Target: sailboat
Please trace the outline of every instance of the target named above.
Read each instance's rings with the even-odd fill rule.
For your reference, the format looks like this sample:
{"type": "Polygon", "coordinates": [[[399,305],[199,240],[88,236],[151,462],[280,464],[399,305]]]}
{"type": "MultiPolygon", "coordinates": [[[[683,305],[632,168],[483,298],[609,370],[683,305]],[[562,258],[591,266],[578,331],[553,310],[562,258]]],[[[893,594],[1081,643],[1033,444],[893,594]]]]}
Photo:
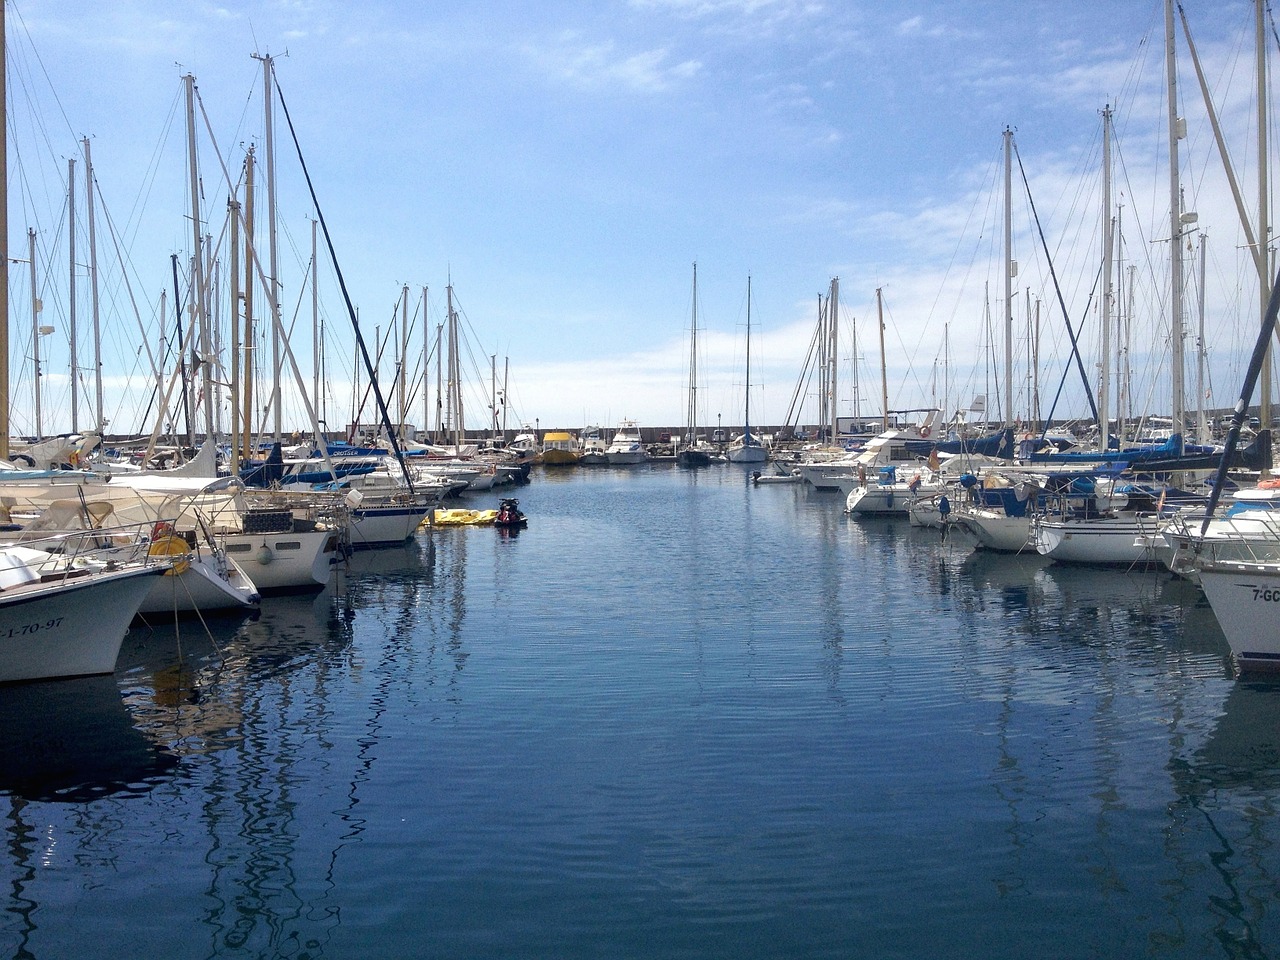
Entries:
{"type": "Polygon", "coordinates": [[[690,371],[686,425],[686,429],[681,446],[676,455],[676,462],[680,467],[693,468],[711,465],[711,454],[699,441],[697,435],[697,269],[696,261],[693,265],[693,294],[690,345],[690,371]]]}
{"type": "Polygon", "coordinates": [[[751,279],[749,275],[747,293],[746,374],[746,383],[744,413],[744,430],[742,435],[734,440],[728,447],[727,454],[730,461],[737,463],[764,463],[767,459],[767,452],[757,437],[752,435],[750,424],[750,351],[751,317],[751,279]]]}

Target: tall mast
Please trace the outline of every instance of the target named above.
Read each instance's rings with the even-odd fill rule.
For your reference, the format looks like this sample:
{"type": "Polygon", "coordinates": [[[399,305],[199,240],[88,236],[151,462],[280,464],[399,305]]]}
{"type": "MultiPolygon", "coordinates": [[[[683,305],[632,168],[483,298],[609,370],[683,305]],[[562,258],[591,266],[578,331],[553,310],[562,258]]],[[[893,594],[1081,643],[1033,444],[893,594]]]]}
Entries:
{"type": "MultiPolygon", "coordinates": [[[[165,390],[165,372],[163,368],[166,355],[167,343],[166,327],[167,309],[167,291],[162,287],[160,294],[158,321],[157,354],[161,361],[156,365],[156,397],[163,397],[165,390]]],[[[166,418],[167,413],[162,413],[161,418],[162,424],[166,418]]]]}
{"type": "Polygon", "coordinates": [[[1172,414],[1174,434],[1181,437],[1185,427],[1183,369],[1183,280],[1181,197],[1179,173],[1178,142],[1185,134],[1185,121],[1177,115],[1176,59],[1173,12],[1173,0],[1165,0],[1170,192],[1171,292],[1170,302],[1172,414]]]}
{"type": "Polygon", "coordinates": [[[879,330],[881,361],[882,398],[883,422],[883,429],[886,433],[889,429],[889,417],[887,379],[887,362],[885,353],[882,288],[877,288],[876,292],[879,330]]]}
{"type": "Polygon", "coordinates": [[[89,137],[83,137],[82,142],[85,160],[85,176],[89,256],[89,269],[93,338],[95,397],[95,429],[101,434],[104,430],[104,414],[98,274],[96,260],[96,241],[93,172],[89,137]]]}
{"type": "Polygon", "coordinates": [[[436,413],[434,439],[436,443],[441,443],[443,439],[444,421],[443,413],[444,409],[444,386],[442,374],[443,353],[442,349],[443,323],[437,324],[435,352],[437,360],[436,395],[436,413]]]}
{"type": "MultiPolygon", "coordinates": [[[[1264,319],[1271,292],[1269,244],[1268,181],[1269,176],[1267,142],[1267,110],[1265,0],[1256,0],[1257,97],[1258,191],[1259,204],[1257,241],[1260,245],[1259,258],[1264,267],[1260,272],[1260,311],[1264,319]]],[[[1269,341],[1265,361],[1262,366],[1259,385],[1260,411],[1260,429],[1271,429],[1271,368],[1272,346],[1269,341]]],[[[1271,463],[1263,464],[1263,477],[1269,475],[1271,463]]]]}
{"type": "Polygon", "coordinates": [[[276,443],[281,440],[282,426],[281,395],[279,377],[281,366],[279,331],[279,296],[275,160],[273,118],[274,89],[273,84],[273,58],[269,54],[260,56],[255,54],[254,58],[262,62],[263,72],[264,139],[266,152],[267,203],[269,270],[269,306],[272,312],[272,355],[273,373],[271,402],[273,418],[273,436],[276,443]]]}
{"type": "Polygon", "coordinates": [[[852,411],[856,430],[861,431],[861,403],[858,356],[857,320],[854,316],[851,325],[851,381],[852,411]]]}
{"type": "MultiPolygon", "coordinates": [[[[507,423],[507,412],[508,408],[507,399],[509,395],[509,355],[504,356],[504,367],[503,386],[501,394],[502,406],[501,434],[504,444],[506,443],[507,423]]],[[[535,432],[535,441],[538,439],[535,432]]]]}
{"type": "Polygon", "coordinates": [[[497,437],[496,435],[498,418],[497,411],[496,363],[496,354],[491,354],[491,399],[489,432],[491,445],[496,446],[497,437]]]}
{"type": "Polygon", "coordinates": [[[1016,268],[1012,255],[1012,217],[1011,208],[1012,186],[1012,129],[1007,127],[1004,133],[1004,234],[1005,342],[1005,375],[1004,379],[1005,401],[1004,426],[1008,428],[1014,424],[1012,386],[1013,326],[1012,286],[1016,268]]]}
{"type": "Polygon", "coordinates": [[[751,323],[751,278],[749,274],[748,279],[747,302],[746,345],[746,368],[744,416],[744,445],[749,444],[751,439],[750,424],[750,365],[751,323]]]}
{"type": "Polygon", "coordinates": [[[1198,311],[1196,407],[1197,411],[1197,442],[1207,444],[1210,439],[1210,435],[1205,407],[1206,394],[1205,389],[1206,363],[1205,337],[1206,279],[1206,235],[1202,232],[1199,239],[1199,256],[1198,311]]]}
{"type": "MultiPolygon", "coordinates": [[[[320,328],[318,301],[318,281],[317,234],[318,220],[311,219],[311,279],[313,366],[313,400],[318,409],[321,405],[321,368],[322,340],[320,328]]],[[[322,412],[321,419],[325,418],[322,412]]]]}
{"type": "Polygon", "coordinates": [[[453,432],[455,455],[459,453],[464,432],[463,424],[462,401],[459,379],[460,373],[459,349],[457,333],[457,318],[452,302],[452,288],[451,281],[447,287],[447,317],[449,325],[449,410],[453,432]]]}
{"type": "MultiPolygon", "coordinates": [[[[188,137],[187,145],[188,149],[193,245],[192,268],[189,299],[192,330],[192,343],[199,343],[200,361],[200,387],[205,407],[206,439],[213,436],[213,408],[211,384],[211,348],[207,318],[204,308],[205,291],[201,225],[199,205],[200,197],[200,186],[197,162],[194,98],[194,75],[185,75],[188,137]]],[[[193,421],[188,424],[193,438],[195,427],[193,421]]]]}
{"type": "Polygon", "coordinates": [[[254,325],[253,302],[254,280],[253,274],[255,213],[254,208],[254,181],[255,159],[254,149],[251,144],[246,154],[245,165],[245,197],[244,220],[245,269],[243,293],[244,301],[243,370],[243,438],[242,449],[247,458],[252,450],[254,361],[254,325]]]}
{"type": "Polygon", "coordinates": [[[687,429],[683,444],[687,448],[693,445],[697,427],[696,419],[697,413],[696,399],[697,389],[697,265],[695,260],[693,264],[693,276],[690,351],[690,376],[686,425],[687,429]]]}
{"type": "Polygon", "coordinates": [[[420,432],[422,439],[426,440],[426,431],[431,430],[431,393],[429,387],[431,376],[427,365],[431,354],[431,325],[426,318],[426,291],[425,284],[422,288],[422,428],[420,432]]]}
{"type": "Polygon", "coordinates": [[[68,158],[68,236],[69,282],[68,320],[69,330],[71,383],[70,388],[71,420],[70,428],[73,433],[78,433],[79,394],[78,341],[77,329],[75,275],[76,271],[75,240],[75,172],[75,158],[68,158]]]}
{"type": "MultiPolygon", "coordinates": [[[[0,264],[7,264],[9,259],[7,172],[7,108],[5,34],[5,3],[0,0],[0,264]]],[[[0,271],[0,459],[7,461],[10,451],[9,344],[9,285],[7,268],[0,271]]]]}
{"type": "Polygon", "coordinates": [[[829,383],[830,397],[827,442],[835,445],[837,432],[838,366],[839,281],[838,277],[833,277],[830,282],[829,307],[829,360],[830,370],[829,383]]]}
{"type": "Polygon", "coordinates": [[[34,384],[33,396],[34,400],[34,416],[35,436],[37,440],[42,439],[43,431],[41,389],[41,373],[40,340],[41,332],[39,322],[41,306],[38,296],[36,261],[36,234],[33,228],[28,228],[28,247],[32,329],[34,384]]]}
{"type": "Polygon", "coordinates": [[[231,315],[230,380],[230,421],[229,430],[231,442],[230,461],[231,476],[239,476],[241,454],[239,425],[240,409],[241,345],[240,292],[240,202],[232,196],[228,201],[230,263],[229,261],[231,315]]]}
{"type": "Polygon", "coordinates": [[[398,419],[398,436],[403,439],[407,413],[406,373],[408,351],[408,327],[409,323],[408,314],[409,288],[408,284],[402,284],[401,318],[399,344],[399,372],[396,383],[397,389],[398,419]]]}
{"type": "Polygon", "coordinates": [[[426,431],[431,430],[431,406],[430,391],[428,387],[431,376],[426,365],[431,355],[431,325],[426,318],[426,284],[422,288],[422,428],[421,433],[422,439],[426,439],[426,431]]]}
{"type": "Polygon", "coordinates": [[[1112,278],[1113,238],[1111,214],[1111,133],[1112,113],[1108,104],[1103,111],[1103,141],[1102,148],[1103,186],[1102,209],[1102,294],[1101,367],[1099,385],[1098,408],[1100,448],[1104,452],[1110,449],[1110,377],[1111,322],[1113,301],[1112,278]]]}

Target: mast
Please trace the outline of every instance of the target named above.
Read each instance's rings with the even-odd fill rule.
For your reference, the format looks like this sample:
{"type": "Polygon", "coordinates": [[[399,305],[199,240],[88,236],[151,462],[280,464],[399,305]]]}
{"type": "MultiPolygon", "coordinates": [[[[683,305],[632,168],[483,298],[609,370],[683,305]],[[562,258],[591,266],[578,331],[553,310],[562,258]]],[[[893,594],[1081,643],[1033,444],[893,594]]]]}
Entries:
{"type": "MultiPolygon", "coordinates": [[[[503,387],[501,393],[501,405],[502,411],[501,430],[501,434],[504,445],[507,441],[506,435],[507,431],[507,411],[508,407],[507,400],[509,388],[509,355],[504,356],[504,366],[503,387]]],[[[538,439],[535,432],[535,442],[538,439]]],[[[535,430],[536,432],[536,419],[535,421],[535,430]]]]}
{"type": "Polygon", "coordinates": [[[1206,236],[1202,231],[1199,238],[1198,326],[1197,343],[1197,400],[1196,404],[1197,414],[1197,441],[1206,444],[1211,440],[1205,408],[1206,393],[1205,389],[1206,359],[1205,339],[1206,283],[1206,257],[1205,252],[1206,236]]]}
{"type": "Polygon", "coordinates": [[[1104,452],[1110,450],[1110,376],[1111,323],[1113,299],[1112,276],[1113,237],[1111,215],[1111,135],[1112,113],[1109,104],[1103,109],[1103,137],[1102,152],[1103,182],[1102,215],[1103,250],[1102,255],[1102,292],[1101,366],[1098,401],[1100,449],[1104,452]]]}
{"type": "Polygon", "coordinates": [[[697,427],[696,419],[697,369],[697,267],[696,260],[693,264],[693,276],[690,351],[690,376],[686,422],[687,429],[683,447],[689,448],[693,445],[697,427]]]}
{"type": "MultiPolygon", "coordinates": [[[[160,294],[158,322],[157,355],[160,359],[156,366],[156,381],[155,388],[157,397],[163,397],[165,390],[164,380],[165,373],[163,368],[166,354],[167,340],[165,326],[167,314],[167,291],[162,287],[160,294]]],[[[167,415],[167,411],[163,411],[160,418],[162,423],[167,415]]]]}
{"type": "Polygon", "coordinates": [[[42,439],[43,433],[41,390],[41,362],[39,345],[41,333],[39,318],[41,306],[38,296],[36,261],[36,234],[33,228],[28,228],[29,276],[30,280],[34,383],[34,414],[35,436],[37,440],[42,439]]]}
{"type": "Polygon", "coordinates": [[[429,384],[428,364],[430,353],[430,333],[428,317],[428,288],[425,284],[422,288],[422,339],[423,355],[422,378],[423,418],[420,434],[424,440],[430,427],[429,384]]]}
{"type": "Polygon", "coordinates": [[[408,284],[402,284],[401,318],[399,344],[399,371],[396,383],[397,392],[398,434],[402,440],[404,436],[404,428],[407,418],[406,374],[408,343],[408,314],[409,288],[408,284]]]}
{"type": "MultiPolygon", "coordinates": [[[[1260,310],[1264,318],[1271,294],[1269,243],[1268,191],[1267,110],[1265,8],[1265,0],[1256,0],[1257,97],[1258,197],[1258,227],[1257,240],[1260,246],[1259,257],[1264,269],[1260,271],[1260,310]]],[[[1260,417],[1260,429],[1269,430],[1271,423],[1271,376],[1272,346],[1269,341],[1265,361],[1261,369],[1259,389],[1260,417]]],[[[1271,463],[1263,464],[1262,477],[1269,476],[1271,463]]]]}
{"type": "Polygon", "coordinates": [[[854,419],[855,429],[861,433],[861,401],[858,358],[858,348],[857,321],[855,316],[851,324],[851,378],[852,412],[854,419]]]}
{"type": "Polygon", "coordinates": [[[828,444],[835,444],[837,435],[838,365],[838,329],[839,307],[839,277],[833,277],[830,282],[829,307],[830,312],[829,337],[829,362],[830,368],[829,385],[830,395],[828,444]]]}
{"type": "Polygon", "coordinates": [[[96,259],[96,241],[93,172],[91,157],[90,141],[87,136],[82,139],[85,161],[85,179],[89,252],[89,270],[93,337],[95,397],[95,428],[100,435],[105,431],[99,300],[99,282],[96,259]]]}
{"type": "Polygon", "coordinates": [[[748,275],[746,338],[746,368],[744,416],[744,427],[743,442],[744,446],[750,445],[751,441],[750,420],[750,385],[751,303],[751,279],[748,275]]]}
{"type": "Polygon", "coordinates": [[[230,385],[230,471],[232,476],[238,476],[241,458],[239,427],[240,407],[241,347],[240,290],[240,202],[232,196],[228,201],[230,263],[229,261],[231,314],[230,385]]]}
{"type": "Polygon", "coordinates": [[[881,362],[883,429],[886,433],[889,429],[889,418],[887,380],[887,361],[885,353],[882,293],[882,288],[877,288],[876,293],[880,344],[881,362]]]}
{"type": "Polygon", "coordinates": [[[269,275],[269,305],[272,312],[272,353],[273,373],[271,404],[273,416],[273,437],[276,442],[281,441],[282,425],[281,396],[279,377],[281,366],[279,330],[279,295],[275,160],[273,117],[273,56],[253,54],[254,58],[262,62],[263,74],[264,140],[266,151],[266,160],[269,275]]]}
{"type": "MultiPolygon", "coordinates": [[[[320,329],[318,298],[318,276],[317,237],[318,221],[312,218],[311,225],[311,286],[313,365],[313,398],[318,407],[321,403],[321,347],[322,339],[320,329]]],[[[327,436],[321,440],[327,445],[327,436]]]]}
{"type": "Polygon", "coordinates": [[[437,323],[435,352],[437,361],[436,394],[436,414],[434,440],[437,444],[442,442],[444,423],[443,413],[444,407],[444,394],[442,372],[443,353],[442,349],[443,323],[437,323]]]}
{"type": "Polygon", "coordinates": [[[1004,132],[1004,187],[1005,193],[1004,216],[1004,240],[1005,262],[1004,276],[1005,298],[1005,401],[1004,427],[1008,428],[1014,424],[1012,387],[1013,327],[1012,288],[1013,278],[1017,271],[1012,256],[1012,217],[1011,208],[1012,186],[1012,130],[1007,126],[1004,132]]]}
{"type": "Polygon", "coordinates": [[[1041,302],[1038,297],[1035,302],[1035,310],[1033,328],[1032,361],[1033,368],[1032,375],[1033,380],[1032,389],[1032,408],[1033,430],[1038,432],[1042,429],[1040,396],[1039,389],[1039,356],[1041,331],[1040,326],[1040,318],[1041,302]]]}
{"type": "Polygon", "coordinates": [[[253,300],[254,280],[253,276],[254,250],[254,147],[250,144],[245,159],[245,196],[244,219],[245,272],[243,294],[244,300],[243,375],[243,452],[247,458],[252,448],[252,427],[254,363],[253,300]]]}
{"type": "MultiPolygon", "coordinates": [[[[1178,141],[1185,136],[1185,121],[1177,115],[1176,61],[1173,10],[1173,0],[1165,0],[1166,48],[1170,190],[1171,296],[1170,300],[1172,410],[1174,434],[1180,438],[1185,428],[1183,366],[1183,264],[1181,244],[1182,225],[1178,149],[1178,141]]],[[[1181,440],[1176,454],[1181,455],[1181,440]]]]}
{"type": "Polygon", "coordinates": [[[457,339],[457,319],[452,300],[452,287],[451,281],[447,287],[447,317],[449,325],[449,405],[448,410],[453,430],[453,441],[456,455],[460,452],[463,433],[462,420],[462,402],[459,378],[459,349],[457,339]]]}
{"type": "MultiPolygon", "coordinates": [[[[192,342],[199,344],[200,387],[205,407],[206,438],[212,438],[214,432],[210,358],[212,354],[207,316],[204,307],[205,290],[200,211],[199,213],[200,186],[197,162],[194,98],[194,76],[188,73],[185,77],[188,135],[188,149],[193,245],[190,303],[190,321],[193,326],[192,342]]],[[[190,440],[194,443],[195,423],[189,420],[190,440]]],[[[191,389],[195,389],[195,376],[191,389]]]]}
{"type": "MultiPolygon", "coordinates": [[[[0,0],[0,263],[7,264],[9,256],[7,169],[7,109],[5,27],[5,3],[0,0]]],[[[8,270],[0,270],[0,459],[7,460],[10,452],[9,339],[9,291],[8,270]]]]}
{"type": "Polygon", "coordinates": [[[74,433],[78,433],[79,387],[75,277],[76,260],[75,253],[75,188],[75,158],[68,158],[68,230],[69,286],[68,317],[69,330],[71,383],[70,388],[71,420],[70,430],[74,433]]]}

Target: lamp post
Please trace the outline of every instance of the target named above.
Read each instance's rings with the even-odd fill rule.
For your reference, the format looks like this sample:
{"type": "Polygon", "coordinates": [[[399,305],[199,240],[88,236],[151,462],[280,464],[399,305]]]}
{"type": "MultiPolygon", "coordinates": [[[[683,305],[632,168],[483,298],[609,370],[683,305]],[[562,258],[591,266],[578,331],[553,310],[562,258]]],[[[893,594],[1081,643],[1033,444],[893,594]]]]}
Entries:
{"type": "Polygon", "coordinates": [[[724,437],[721,422],[721,414],[717,413],[717,431],[716,435],[718,443],[723,443],[724,437]]]}

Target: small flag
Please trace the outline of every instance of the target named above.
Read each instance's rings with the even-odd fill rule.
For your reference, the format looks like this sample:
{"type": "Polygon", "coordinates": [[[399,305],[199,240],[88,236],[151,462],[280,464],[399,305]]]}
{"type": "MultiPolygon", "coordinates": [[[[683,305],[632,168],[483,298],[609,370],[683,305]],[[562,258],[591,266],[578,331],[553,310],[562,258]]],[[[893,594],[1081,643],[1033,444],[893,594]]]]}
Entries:
{"type": "Polygon", "coordinates": [[[928,466],[932,471],[937,472],[940,468],[940,460],[936,446],[931,449],[927,462],[928,466]]]}

